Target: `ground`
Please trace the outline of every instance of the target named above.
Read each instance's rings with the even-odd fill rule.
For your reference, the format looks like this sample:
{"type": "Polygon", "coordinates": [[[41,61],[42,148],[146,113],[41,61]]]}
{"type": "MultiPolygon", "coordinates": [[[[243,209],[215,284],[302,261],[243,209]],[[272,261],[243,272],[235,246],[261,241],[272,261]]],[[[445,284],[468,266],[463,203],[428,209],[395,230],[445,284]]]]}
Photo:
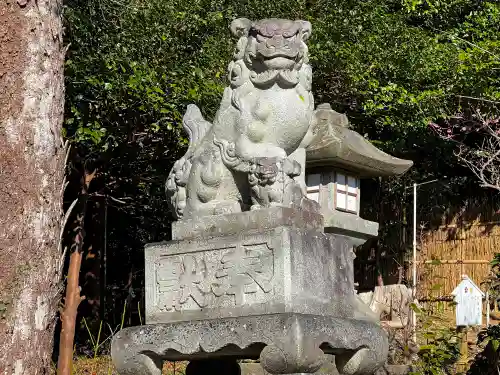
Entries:
{"type": "MultiPolygon", "coordinates": [[[[80,357],[75,361],[72,375],[118,375],[113,369],[113,366],[111,362],[111,358],[108,356],[101,356],[94,358],[90,358],[80,357]]],[[[185,375],[185,363],[177,363],[167,362],[164,367],[163,375],[185,375]]]]}

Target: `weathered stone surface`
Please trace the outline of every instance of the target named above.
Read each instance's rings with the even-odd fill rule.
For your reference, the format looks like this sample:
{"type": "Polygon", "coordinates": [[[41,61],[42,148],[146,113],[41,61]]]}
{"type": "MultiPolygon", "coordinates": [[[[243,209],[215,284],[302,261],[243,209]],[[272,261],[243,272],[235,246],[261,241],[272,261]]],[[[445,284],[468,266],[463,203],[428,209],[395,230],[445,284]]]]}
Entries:
{"type": "Polygon", "coordinates": [[[287,226],[282,225],[257,233],[242,233],[238,235],[192,239],[147,245],[146,251],[146,323],[160,323],[196,319],[211,319],[215,318],[291,312],[307,314],[329,315],[346,318],[374,319],[367,306],[360,303],[354,289],[353,268],[354,253],[347,237],[341,235],[325,234],[315,230],[297,229],[295,225],[287,226]]]}
{"type": "Polygon", "coordinates": [[[241,373],[241,375],[268,375],[269,373],[262,368],[262,366],[258,363],[240,363],[241,373]]]}
{"type": "MultiPolygon", "coordinates": [[[[408,375],[414,370],[411,366],[403,365],[384,365],[376,371],[374,375],[408,375]]],[[[265,371],[259,363],[240,363],[241,375],[270,375],[266,370],[265,371]]],[[[322,366],[323,367],[314,374],[318,375],[339,375],[335,365],[335,361],[334,357],[332,361],[328,361],[322,366]]]]}
{"type": "Polygon", "coordinates": [[[111,350],[114,364],[121,375],[161,375],[162,361],[167,360],[173,361],[227,358],[260,358],[260,363],[266,371],[273,374],[315,373],[328,361],[326,354],[334,354],[336,366],[340,374],[353,375],[371,374],[386,361],[388,347],[387,338],[381,327],[371,322],[317,315],[293,314],[273,314],[212,320],[204,320],[140,326],[123,329],[114,337],[111,350]]]}
{"type": "Polygon", "coordinates": [[[198,217],[177,221],[172,224],[172,240],[179,240],[197,238],[205,238],[222,236],[227,235],[237,235],[241,233],[251,234],[282,226],[318,231],[323,231],[323,216],[319,214],[309,211],[283,207],[272,207],[266,209],[250,211],[234,214],[217,215],[198,217]]]}
{"type": "Polygon", "coordinates": [[[364,243],[367,239],[378,236],[379,223],[366,220],[356,215],[336,210],[332,210],[328,213],[325,213],[325,232],[344,235],[350,238],[351,246],[358,246],[364,243]]]}
{"type": "MultiPolygon", "coordinates": [[[[258,363],[240,363],[241,375],[269,375],[269,373],[258,363]]],[[[321,368],[313,374],[320,375],[339,375],[335,365],[335,360],[333,355],[327,355],[327,359],[328,358],[321,368]]]]}
{"type": "Polygon", "coordinates": [[[413,165],[413,161],[396,158],[384,152],[373,145],[360,134],[348,128],[348,122],[347,117],[332,110],[329,104],[325,103],[318,106],[315,115],[315,119],[311,130],[314,134],[306,149],[307,168],[327,166],[333,166],[353,172],[363,177],[401,175],[413,165]]]}
{"type": "Polygon", "coordinates": [[[360,293],[359,296],[370,308],[376,314],[379,319],[386,318],[383,320],[387,323],[390,322],[392,328],[403,328],[407,326],[411,311],[411,305],[414,301],[412,290],[401,284],[397,284],[393,285],[377,286],[373,292],[360,293]]]}
{"type": "Polygon", "coordinates": [[[196,106],[189,105],[183,121],[184,127],[190,138],[190,145],[185,155],[175,163],[166,184],[167,195],[177,218],[184,218],[244,211],[250,207],[256,209],[277,205],[300,206],[304,195],[301,182],[305,161],[302,143],[311,125],[314,108],[314,100],[311,92],[312,72],[309,64],[306,42],[312,32],[310,22],[297,20],[267,19],[253,22],[244,18],[232,21],[231,30],[238,39],[236,51],[229,65],[229,86],[225,89],[221,104],[212,124],[204,119],[196,106]]]}

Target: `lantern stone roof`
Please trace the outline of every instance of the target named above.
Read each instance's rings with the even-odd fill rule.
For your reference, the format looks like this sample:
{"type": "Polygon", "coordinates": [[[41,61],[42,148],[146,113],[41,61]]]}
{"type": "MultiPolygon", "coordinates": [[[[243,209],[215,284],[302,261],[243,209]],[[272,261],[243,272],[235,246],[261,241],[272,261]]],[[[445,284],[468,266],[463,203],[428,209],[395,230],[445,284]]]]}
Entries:
{"type": "Polygon", "coordinates": [[[348,128],[348,121],[347,116],[332,110],[329,104],[320,104],[315,112],[316,122],[312,129],[311,140],[306,150],[306,165],[308,169],[312,168],[329,166],[352,172],[362,177],[392,176],[403,174],[413,165],[412,161],[394,157],[379,149],[358,133],[348,128]]]}

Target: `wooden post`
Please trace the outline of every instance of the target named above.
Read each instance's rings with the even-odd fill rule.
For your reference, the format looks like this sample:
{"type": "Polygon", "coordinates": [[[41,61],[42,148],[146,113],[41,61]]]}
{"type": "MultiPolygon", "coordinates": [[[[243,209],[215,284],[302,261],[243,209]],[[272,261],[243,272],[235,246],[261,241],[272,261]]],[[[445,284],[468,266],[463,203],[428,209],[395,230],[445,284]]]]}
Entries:
{"type": "Polygon", "coordinates": [[[76,229],[75,227],[76,234],[74,238],[73,251],[70,257],[66,289],[66,296],[64,302],[64,308],[61,314],[62,326],[61,326],[57,375],[69,375],[73,374],[74,339],[76,326],[76,321],[79,305],[85,297],[80,295],[79,278],[83,256],[85,233],[84,227],[85,223],[85,218],[89,196],[88,192],[90,183],[96,175],[97,169],[88,174],[85,170],[82,179],[82,188],[79,200],[81,204],[80,211],[75,221],[76,229]]]}
{"type": "Polygon", "coordinates": [[[458,326],[457,329],[457,333],[460,338],[460,358],[457,364],[457,370],[456,368],[457,373],[466,373],[468,369],[468,337],[467,339],[468,327],[466,326],[458,326]]]}
{"type": "Polygon", "coordinates": [[[485,296],[486,302],[486,328],[488,328],[490,324],[490,304],[489,291],[486,292],[486,298],[485,296]]]}

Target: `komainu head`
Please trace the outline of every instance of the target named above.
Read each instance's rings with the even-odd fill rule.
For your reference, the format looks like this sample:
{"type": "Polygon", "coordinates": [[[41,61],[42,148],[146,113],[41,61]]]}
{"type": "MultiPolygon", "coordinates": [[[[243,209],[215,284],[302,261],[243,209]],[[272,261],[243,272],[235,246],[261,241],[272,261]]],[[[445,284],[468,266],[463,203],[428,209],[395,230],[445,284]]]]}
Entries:
{"type": "Polygon", "coordinates": [[[250,70],[259,73],[271,70],[299,70],[303,63],[307,61],[307,47],[305,43],[311,34],[311,24],[306,21],[295,21],[280,19],[266,19],[258,21],[251,21],[245,18],[235,19],[231,24],[231,30],[233,34],[239,38],[236,59],[243,59],[250,70]]]}

